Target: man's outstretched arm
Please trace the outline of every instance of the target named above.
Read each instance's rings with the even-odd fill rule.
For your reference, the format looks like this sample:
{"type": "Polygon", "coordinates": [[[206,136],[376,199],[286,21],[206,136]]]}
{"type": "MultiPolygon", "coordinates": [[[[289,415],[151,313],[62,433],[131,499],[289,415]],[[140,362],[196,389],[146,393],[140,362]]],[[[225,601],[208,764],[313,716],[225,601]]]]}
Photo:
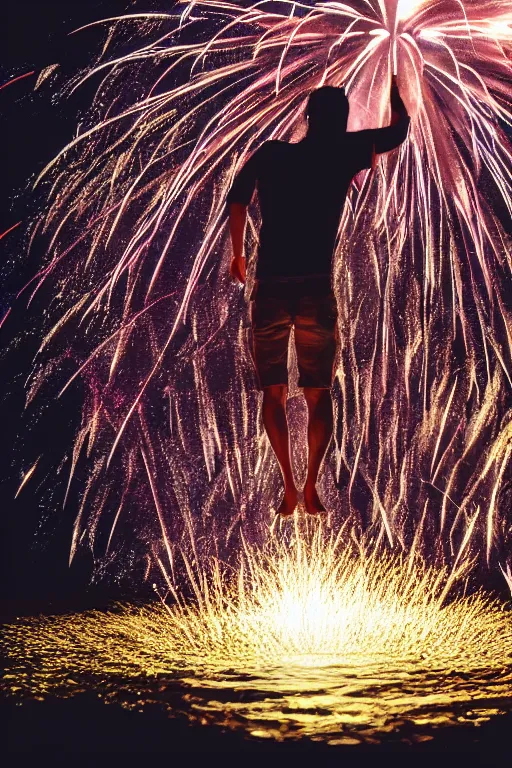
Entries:
{"type": "Polygon", "coordinates": [[[245,231],[248,206],[240,203],[232,202],[229,208],[229,224],[232,246],[232,259],[230,265],[230,276],[244,285],[246,278],[246,260],[244,256],[244,247],[245,231]]]}
{"type": "Polygon", "coordinates": [[[392,79],[390,99],[392,113],[390,126],[372,131],[374,143],[374,153],[381,154],[390,151],[398,147],[405,139],[409,130],[410,119],[405,106],[400,96],[395,75],[392,79]]]}

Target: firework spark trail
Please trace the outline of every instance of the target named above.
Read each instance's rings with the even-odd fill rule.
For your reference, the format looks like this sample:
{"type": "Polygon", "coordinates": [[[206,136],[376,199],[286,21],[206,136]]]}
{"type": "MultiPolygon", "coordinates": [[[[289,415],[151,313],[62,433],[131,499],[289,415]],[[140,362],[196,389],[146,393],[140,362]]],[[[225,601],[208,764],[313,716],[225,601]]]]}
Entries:
{"type": "Polygon", "coordinates": [[[264,548],[242,547],[234,570],[215,560],[194,565],[185,558],[188,585],[194,599],[168,585],[174,599],[171,607],[159,603],[145,606],[118,606],[113,610],[26,619],[3,628],[3,643],[8,661],[2,687],[15,697],[55,695],[69,697],[93,688],[96,696],[128,705],[135,700],[138,710],[145,702],[166,704],[171,713],[209,713],[213,721],[281,738],[289,725],[291,736],[309,735],[328,740],[346,733],[363,740],[399,728],[405,717],[414,724],[415,735],[427,724],[471,722],[472,711],[477,708],[481,723],[510,703],[512,671],[512,626],[508,607],[480,593],[445,600],[448,574],[426,568],[416,555],[399,557],[361,550],[315,525],[299,525],[297,519],[288,538],[270,540],[264,548]],[[193,699],[192,711],[185,703],[193,699]]]}
{"type": "MultiPolygon", "coordinates": [[[[121,614],[92,612],[122,634],[129,634],[131,642],[119,650],[126,656],[117,658],[118,668],[131,668],[132,675],[144,670],[148,662],[158,665],[160,672],[177,661],[187,668],[207,667],[221,671],[231,664],[244,671],[285,663],[291,657],[307,656],[376,658],[383,656],[405,659],[422,657],[433,665],[449,660],[453,668],[481,667],[503,669],[512,657],[512,629],[508,610],[501,603],[481,594],[444,601],[446,575],[424,567],[413,558],[400,559],[359,552],[316,530],[313,534],[296,528],[289,541],[274,542],[262,552],[249,547],[241,552],[236,570],[226,569],[215,560],[198,569],[187,563],[189,586],[195,594],[194,601],[175,593],[175,604],[171,609],[158,605],[123,610],[121,614]]],[[[75,636],[68,648],[76,651],[90,640],[79,630],[91,614],[84,613],[63,618],[75,636]]],[[[35,636],[23,638],[25,643],[41,643],[35,636]]],[[[7,633],[14,638],[18,633],[14,624],[7,633]]],[[[42,620],[42,631],[55,620],[42,620]]],[[[99,670],[104,661],[97,658],[99,670]]]]}
{"type": "MultiPolygon", "coordinates": [[[[22,295],[31,295],[47,280],[60,294],[37,364],[37,381],[51,368],[52,343],[70,321],[77,323],[76,368],[88,387],[71,472],[81,460],[91,467],[73,541],[80,541],[85,530],[93,547],[101,509],[118,509],[129,481],[140,516],[133,529],[154,555],[166,558],[164,541],[195,525],[211,539],[227,541],[245,519],[262,521],[262,513],[275,503],[280,486],[277,469],[259,422],[246,339],[247,314],[226,276],[229,253],[224,204],[233,176],[254,149],[269,137],[296,140],[305,132],[303,112],[308,93],[320,84],[345,85],[351,104],[349,130],[384,126],[389,121],[389,77],[394,70],[412,121],[409,139],[398,152],[380,158],[376,171],[362,173],[353,185],[343,215],[334,272],[340,313],[341,355],[336,384],[337,416],[335,456],[329,456],[322,485],[327,504],[341,515],[352,507],[336,490],[336,475],[344,458],[355,477],[361,472],[371,490],[367,504],[375,539],[401,547],[435,541],[433,556],[454,563],[472,555],[504,558],[510,545],[510,524],[505,513],[511,437],[510,398],[512,335],[510,260],[504,223],[512,210],[510,145],[504,127],[512,124],[510,78],[512,12],[500,1],[351,0],[347,3],[262,2],[250,4],[198,0],[180,5],[174,14],[134,14],[116,19],[100,60],[71,84],[74,89],[93,76],[102,78],[88,123],[41,175],[51,195],[43,230],[50,236],[49,259],[22,295]],[[128,55],[122,48],[122,31],[131,35],[128,55]]],[[[304,426],[292,359],[290,411],[295,430],[304,426]]],[[[258,210],[251,214],[249,253],[255,256],[258,210]]],[[[304,470],[306,446],[300,434],[296,472],[304,470]]]]}

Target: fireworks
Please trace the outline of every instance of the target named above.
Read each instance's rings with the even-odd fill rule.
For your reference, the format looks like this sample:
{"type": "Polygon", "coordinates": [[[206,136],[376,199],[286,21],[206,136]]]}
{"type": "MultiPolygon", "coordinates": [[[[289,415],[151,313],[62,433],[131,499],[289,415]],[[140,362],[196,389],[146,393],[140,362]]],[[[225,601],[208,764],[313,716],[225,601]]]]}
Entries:
{"type": "Polygon", "coordinates": [[[28,620],[3,629],[10,662],[5,684],[16,695],[73,695],[92,686],[110,700],[138,703],[170,700],[172,712],[180,711],[274,737],[307,735],[329,739],[347,737],[363,740],[397,728],[397,718],[413,721],[417,735],[426,726],[473,720],[469,711],[484,719],[510,703],[512,658],[512,624],[509,610],[482,594],[446,598],[453,580],[410,559],[374,556],[319,530],[300,529],[296,524],[289,539],[276,537],[264,552],[246,548],[233,571],[215,559],[203,570],[186,561],[191,600],[175,592],[171,607],[159,604],[147,607],[120,606],[117,610],[28,620]],[[30,660],[30,672],[26,674],[23,659],[30,660]]]}
{"type": "MultiPolygon", "coordinates": [[[[45,232],[49,238],[48,261],[21,294],[31,298],[45,281],[54,293],[28,389],[29,402],[64,358],[75,367],[64,389],[80,379],[85,385],[82,424],[67,462],[70,494],[79,506],[70,556],[82,541],[92,547],[97,563],[107,562],[122,548],[121,521],[127,521],[134,553],[172,572],[174,546],[193,527],[197,546],[223,553],[250,523],[260,537],[281,491],[278,469],[260,423],[246,339],[248,310],[227,277],[228,249],[224,196],[237,169],[265,138],[299,139],[305,129],[303,110],[310,90],[323,84],[345,85],[351,104],[349,130],[386,125],[390,75],[394,70],[412,121],[409,139],[400,150],[380,159],[376,172],[361,173],[352,187],[342,221],[334,271],[340,313],[341,353],[334,395],[337,415],[335,442],[325,464],[322,491],[334,525],[347,515],[357,521],[361,508],[370,522],[369,536],[399,549],[421,549],[433,560],[459,564],[474,555],[505,568],[511,530],[507,517],[512,429],[510,417],[511,355],[510,259],[504,223],[511,213],[510,145],[504,128],[511,125],[510,69],[512,13],[503,2],[487,0],[304,2],[236,3],[200,0],[180,5],[173,13],[129,15],[115,20],[99,60],[68,86],[77,89],[87,77],[100,78],[96,98],[76,137],[45,170],[40,181],[48,185],[49,205],[34,234],[45,232]],[[335,481],[343,458],[354,474],[349,494],[339,495],[335,481]],[[359,474],[368,489],[354,501],[359,474]]],[[[296,390],[296,373],[292,359],[290,413],[295,434],[297,476],[304,475],[303,406],[296,390]]],[[[23,483],[38,479],[37,457],[27,457],[23,483]]],[[[254,254],[258,210],[252,211],[249,253],[254,254]]]]}

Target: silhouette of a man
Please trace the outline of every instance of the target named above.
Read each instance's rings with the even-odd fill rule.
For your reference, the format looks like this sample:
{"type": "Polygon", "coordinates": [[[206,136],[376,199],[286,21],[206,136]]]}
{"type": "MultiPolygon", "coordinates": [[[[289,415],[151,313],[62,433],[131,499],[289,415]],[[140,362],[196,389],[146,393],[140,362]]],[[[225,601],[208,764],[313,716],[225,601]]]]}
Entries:
{"type": "Polygon", "coordinates": [[[299,385],[303,390],[308,409],[308,462],[304,501],[307,512],[317,514],[325,512],[316,488],[319,470],[332,436],[333,422],[331,392],[337,337],[337,305],[331,282],[331,267],[342,210],[350,183],[358,172],[372,167],[375,156],[397,148],[407,137],[409,118],[393,77],[391,89],[392,122],[389,127],[347,133],[349,102],[342,88],[323,87],[311,93],[307,107],[308,129],[306,137],[298,143],[267,141],[253,154],[237,176],[228,195],[233,256],[230,268],[231,277],[245,283],[244,237],[248,206],[257,187],[262,222],[257,260],[255,288],[251,296],[251,316],[253,336],[253,356],[263,396],[263,422],[283,475],[285,493],[278,512],[284,516],[293,514],[299,499],[292,470],[286,408],[288,385],[287,361],[290,332],[293,325],[299,373],[299,385]]]}

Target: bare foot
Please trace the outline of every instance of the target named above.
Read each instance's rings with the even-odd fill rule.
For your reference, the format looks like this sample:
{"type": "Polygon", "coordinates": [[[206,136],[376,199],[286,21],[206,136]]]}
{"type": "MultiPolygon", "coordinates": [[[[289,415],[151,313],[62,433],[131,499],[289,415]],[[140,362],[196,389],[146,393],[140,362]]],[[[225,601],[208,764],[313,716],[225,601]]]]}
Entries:
{"type": "Polygon", "coordinates": [[[291,516],[294,512],[297,505],[298,499],[298,494],[296,488],[292,488],[288,489],[285,489],[284,497],[278,509],[278,513],[283,517],[291,516]]]}
{"type": "Polygon", "coordinates": [[[306,486],[304,490],[304,501],[307,513],[314,515],[319,515],[326,514],[326,510],[319,498],[317,491],[315,486],[310,487],[306,486]]]}

